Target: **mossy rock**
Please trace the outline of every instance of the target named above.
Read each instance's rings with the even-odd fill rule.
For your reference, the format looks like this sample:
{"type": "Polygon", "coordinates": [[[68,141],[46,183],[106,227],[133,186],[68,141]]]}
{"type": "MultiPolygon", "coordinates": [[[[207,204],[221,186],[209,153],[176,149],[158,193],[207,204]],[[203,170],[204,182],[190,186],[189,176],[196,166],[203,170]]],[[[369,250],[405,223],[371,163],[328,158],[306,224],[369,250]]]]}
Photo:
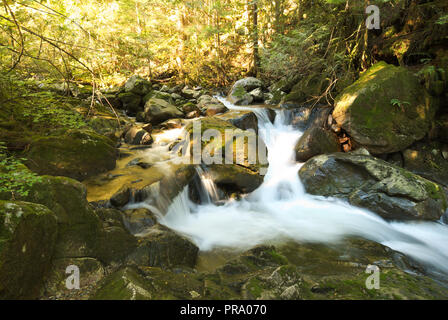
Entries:
{"type": "Polygon", "coordinates": [[[401,67],[396,67],[383,62],[379,62],[366,71],[357,81],[345,89],[335,100],[335,108],[333,112],[333,118],[351,137],[356,144],[364,147],[374,154],[390,153],[402,150],[414,142],[423,138],[428,132],[435,115],[436,109],[431,98],[424,88],[419,83],[418,78],[406,69],[401,67]]]}
{"type": "Polygon", "coordinates": [[[121,102],[123,107],[126,111],[128,115],[134,115],[138,113],[139,111],[143,111],[142,97],[139,95],[135,94],[131,92],[123,92],[118,95],[118,98],[121,102]]]}
{"type": "Polygon", "coordinates": [[[238,128],[230,122],[217,117],[207,117],[195,120],[185,128],[190,135],[190,151],[194,161],[198,161],[197,157],[201,156],[201,160],[205,165],[218,164],[234,164],[239,165],[259,174],[264,174],[268,164],[267,157],[267,149],[262,139],[258,137],[256,131],[252,129],[244,130],[238,128]],[[196,139],[200,137],[202,138],[200,142],[196,139]],[[206,160],[204,155],[209,156],[206,160]],[[233,135],[233,140],[229,139],[233,135]]]}
{"type": "Polygon", "coordinates": [[[184,115],[182,111],[181,111],[175,106],[169,103],[164,100],[156,98],[151,98],[146,102],[145,107],[145,120],[153,125],[157,125],[169,119],[178,118],[182,118],[184,115]]]}
{"type": "Polygon", "coordinates": [[[67,176],[81,181],[93,175],[114,169],[117,153],[113,141],[106,137],[90,131],[74,130],[56,132],[49,136],[39,137],[32,142],[30,149],[26,156],[28,160],[27,165],[30,169],[40,174],[59,176],[67,176]]]}
{"type": "Polygon", "coordinates": [[[218,292],[209,290],[204,290],[204,282],[201,278],[201,275],[181,270],[177,273],[168,272],[159,268],[149,267],[142,268],[126,267],[112,274],[102,281],[101,286],[91,298],[93,300],[178,300],[176,299],[190,300],[213,299],[218,292]]]}
{"type": "Polygon", "coordinates": [[[347,199],[351,204],[369,209],[386,219],[413,219],[438,220],[443,214],[447,208],[447,201],[442,186],[423,178],[413,173],[361,152],[352,153],[337,153],[313,157],[304,164],[299,171],[300,178],[308,193],[325,196],[333,196],[347,199]]]}
{"type": "Polygon", "coordinates": [[[127,258],[128,263],[135,264],[139,266],[146,266],[166,268],[170,268],[184,266],[192,268],[195,266],[199,249],[188,239],[161,225],[158,224],[145,230],[144,234],[141,234],[138,239],[138,246],[127,258]]]}
{"type": "Polygon", "coordinates": [[[295,147],[296,161],[304,162],[313,157],[317,155],[329,153],[340,152],[341,150],[340,144],[338,139],[336,135],[332,132],[323,128],[319,127],[311,127],[304,132],[297,143],[295,147]]]}
{"type": "Polygon", "coordinates": [[[34,299],[38,297],[43,283],[43,279],[49,270],[58,231],[57,220],[55,214],[43,205],[27,202],[5,201],[0,201],[0,299],[34,299]]]}

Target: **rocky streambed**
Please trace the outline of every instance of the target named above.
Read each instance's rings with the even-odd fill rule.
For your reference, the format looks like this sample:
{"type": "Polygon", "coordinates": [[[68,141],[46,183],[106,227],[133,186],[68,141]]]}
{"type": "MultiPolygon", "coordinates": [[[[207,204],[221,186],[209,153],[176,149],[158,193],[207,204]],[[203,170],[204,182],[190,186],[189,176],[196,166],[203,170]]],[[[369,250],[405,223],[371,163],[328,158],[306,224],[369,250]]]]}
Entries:
{"type": "Polygon", "coordinates": [[[37,139],[28,150],[29,168],[43,175],[28,194],[11,199],[4,195],[0,204],[0,297],[8,299],[24,298],[57,299],[422,299],[447,298],[448,231],[444,222],[447,205],[445,176],[446,159],[442,126],[428,149],[425,141],[436,116],[444,106],[440,98],[428,93],[415,76],[401,68],[379,63],[338,96],[334,107],[297,105],[287,99],[293,97],[264,87],[260,79],[248,78],[236,82],[225,100],[202,88],[158,86],[138,77],[132,77],[121,90],[104,95],[109,102],[127,114],[119,124],[110,116],[99,115],[91,119],[88,130],[74,130],[37,139]],[[241,161],[226,163],[226,129],[244,138],[242,148],[247,151],[251,137],[265,154],[259,152],[253,162],[245,151],[241,161]],[[225,164],[191,163],[195,143],[225,164]],[[65,270],[71,264],[80,269],[80,290],[67,290],[65,270]],[[380,271],[380,290],[366,287],[368,265],[376,265],[380,271]],[[196,141],[192,139],[199,122],[201,136],[213,130],[216,136],[196,141]],[[391,99],[408,102],[397,107],[391,99]],[[390,83],[401,83],[392,91],[390,83]]]}

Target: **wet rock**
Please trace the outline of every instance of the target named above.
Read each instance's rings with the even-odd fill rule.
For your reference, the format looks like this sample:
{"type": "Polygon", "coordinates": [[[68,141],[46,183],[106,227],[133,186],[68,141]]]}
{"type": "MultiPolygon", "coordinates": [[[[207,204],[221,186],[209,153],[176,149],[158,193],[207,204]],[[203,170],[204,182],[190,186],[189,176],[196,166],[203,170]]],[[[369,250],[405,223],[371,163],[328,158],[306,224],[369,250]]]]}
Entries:
{"type": "Polygon", "coordinates": [[[58,231],[56,215],[45,206],[33,203],[16,201],[0,201],[0,299],[34,299],[38,297],[43,283],[43,278],[49,270],[58,231]]]}
{"type": "Polygon", "coordinates": [[[127,144],[136,145],[150,145],[153,141],[153,139],[150,133],[145,130],[138,127],[132,127],[124,133],[124,140],[127,144]]]}
{"type": "Polygon", "coordinates": [[[215,98],[208,95],[204,95],[199,98],[198,103],[198,107],[204,115],[208,116],[212,116],[217,114],[226,112],[228,110],[220,101],[215,98]]]}
{"type": "Polygon", "coordinates": [[[180,266],[194,267],[195,266],[199,249],[187,239],[171,230],[161,225],[156,225],[145,230],[145,234],[139,237],[139,245],[127,258],[128,263],[135,264],[139,266],[147,266],[169,268],[180,266]]]}
{"type": "Polygon", "coordinates": [[[252,192],[261,185],[263,181],[263,177],[256,173],[243,167],[236,165],[217,164],[213,164],[208,166],[208,170],[213,181],[217,186],[221,190],[229,197],[234,193],[242,194],[246,194],[252,192]]]}
{"type": "Polygon", "coordinates": [[[39,138],[32,142],[30,149],[27,155],[28,160],[27,165],[30,169],[40,174],[49,174],[57,176],[67,176],[81,181],[91,176],[114,169],[117,156],[115,146],[113,141],[106,137],[99,135],[95,132],[71,129],[60,132],[56,132],[49,136],[44,136],[39,138]]]}
{"type": "Polygon", "coordinates": [[[155,214],[148,209],[144,208],[140,208],[138,209],[133,209],[124,211],[124,223],[127,229],[133,234],[138,234],[153,226],[157,223],[157,218],[155,214]]]}
{"type": "Polygon", "coordinates": [[[132,189],[128,186],[122,186],[110,199],[110,203],[115,207],[119,208],[123,207],[131,200],[132,194],[132,189]]]}
{"type": "Polygon", "coordinates": [[[419,83],[418,79],[405,68],[389,65],[383,62],[379,62],[366,71],[357,81],[345,89],[335,100],[335,108],[333,112],[333,116],[338,125],[344,129],[357,144],[365,147],[373,154],[391,153],[405,149],[414,142],[423,138],[429,130],[435,114],[436,109],[425,90],[419,83]]]}
{"type": "Polygon", "coordinates": [[[225,113],[219,116],[217,116],[221,119],[228,121],[234,125],[234,126],[243,130],[253,129],[256,132],[258,132],[258,120],[256,116],[253,112],[249,111],[233,111],[233,110],[225,113]]]}
{"type": "Polygon", "coordinates": [[[297,161],[304,162],[313,157],[317,155],[337,152],[341,151],[341,148],[338,139],[336,135],[330,131],[323,128],[315,127],[306,130],[300,138],[295,147],[296,159],[297,161]]]}
{"type": "Polygon", "coordinates": [[[191,119],[196,118],[201,116],[200,111],[196,110],[197,111],[192,111],[188,113],[187,112],[186,119],[191,119]]]}
{"type": "Polygon", "coordinates": [[[317,156],[307,161],[300,170],[299,175],[308,193],[325,196],[333,196],[347,199],[351,204],[369,209],[386,219],[397,219],[402,220],[411,219],[438,220],[445,211],[447,206],[446,198],[441,186],[401,168],[392,165],[384,161],[368,155],[353,152],[351,153],[338,153],[317,156]]]}

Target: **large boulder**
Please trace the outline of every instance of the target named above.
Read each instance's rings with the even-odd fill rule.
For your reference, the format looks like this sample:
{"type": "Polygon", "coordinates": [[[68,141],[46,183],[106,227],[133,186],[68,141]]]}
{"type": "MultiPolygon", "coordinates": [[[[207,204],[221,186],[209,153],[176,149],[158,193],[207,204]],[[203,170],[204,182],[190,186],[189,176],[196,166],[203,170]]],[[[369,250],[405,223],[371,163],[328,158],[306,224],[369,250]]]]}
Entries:
{"type": "Polygon", "coordinates": [[[241,79],[235,82],[231,89],[229,94],[227,98],[230,102],[236,105],[248,105],[252,103],[254,98],[249,92],[253,91],[255,89],[263,87],[263,82],[260,80],[253,77],[246,77],[248,78],[241,79]]]}
{"type": "Polygon", "coordinates": [[[163,100],[155,98],[152,98],[146,102],[145,107],[145,120],[153,125],[157,125],[169,119],[176,118],[181,118],[185,115],[173,105],[163,100]]]}
{"type": "Polygon", "coordinates": [[[115,218],[118,222],[114,225],[105,225],[103,219],[93,209],[88,202],[86,198],[87,192],[85,186],[79,182],[69,178],[61,177],[43,176],[41,181],[34,184],[31,189],[28,195],[20,197],[20,200],[27,201],[44,205],[50,209],[56,215],[58,223],[58,235],[54,253],[54,258],[70,258],[93,257],[105,263],[122,260],[135,244],[134,237],[127,232],[121,220],[121,215],[115,218]]]}
{"type": "Polygon", "coordinates": [[[201,162],[207,165],[214,164],[237,164],[259,174],[264,174],[268,164],[267,159],[267,150],[265,145],[254,129],[243,130],[238,128],[228,121],[215,117],[207,117],[193,121],[185,129],[190,135],[190,151],[194,161],[200,156],[201,162]],[[201,141],[196,140],[200,137],[201,141]]]}
{"type": "Polygon", "coordinates": [[[304,162],[313,157],[317,155],[337,152],[341,151],[340,143],[337,136],[332,132],[324,128],[318,127],[313,127],[306,130],[302,135],[297,143],[295,147],[296,159],[297,161],[304,162]]]}
{"type": "Polygon", "coordinates": [[[0,201],[0,299],[34,299],[38,297],[43,283],[43,278],[49,270],[58,230],[56,216],[45,206],[38,204],[26,202],[10,201],[0,201]]]}
{"type": "Polygon", "coordinates": [[[62,132],[56,132],[49,136],[40,137],[32,142],[29,152],[27,154],[27,166],[32,170],[40,174],[44,174],[58,176],[67,176],[81,181],[91,176],[114,169],[117,153],[113,141],[106,137],[90,131],[77,130],[73,129],[62,132]]]}
{"type": "Polygon", "coordinates": [[[145,234],[139,237],[139,245],[127,258],[128,263],[135,264],[139,266],[146,266],[167,268],[171,268],[180,266],[184,266],[192,268],[195,266],[199,250],[193,243],[186,238],[161,225],[158,224],[150,228],[146,229],[145,234]]]}
{"type": "Polygon", "coordinates": [[[357,151],[352,153],[338,153],[317,156],[307,161],[298,172],[307,192],[315,195],[330,196],[344,198],[354,205],[366,208],[378,214],[386,219],[411,219],[438,220],[443,214],[447,207],[447,200],[442,187],[435,183],[425,179],[408,171],[371,156],[364,150],[364,152],[357,151]]]}
{"type": "Polygon", "coordinates": [[[429,130],[436,111],[429,96],[426,91],[420,84],[417,77],[403,67],[396,67],[383,62],[379,62],[366,71],[357,81],[345,89],[335,100],[335,108],[333,112],[333,116],[338,125],[346,131],[356,144],[363,146],[374,154],[390,153],[403,150],[414,142],[423,138],[429,130]]]}

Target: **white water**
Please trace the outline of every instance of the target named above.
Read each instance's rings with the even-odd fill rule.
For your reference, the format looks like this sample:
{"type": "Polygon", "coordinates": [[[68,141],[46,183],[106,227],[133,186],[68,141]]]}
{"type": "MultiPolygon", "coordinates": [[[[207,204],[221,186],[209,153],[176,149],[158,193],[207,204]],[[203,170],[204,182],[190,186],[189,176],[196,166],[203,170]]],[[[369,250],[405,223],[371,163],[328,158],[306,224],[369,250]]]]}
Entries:
{"type": "MultiPolygon", "coordinates": [[[[311,242],[334,243],[348,236],[358,236],[375,241],[407,255],[428,266],[434,271],[438,270],[448,275],[448,226],[435,222],[387,222],[377,215],[366,210],[353,207],[337,199],[318,197],[306,194],[298,176],[298,171],[301,165],[295,162],[293,152],[295,143],[302,133],[288,125],[287,112],[278,112],[275,124],[271,124],[264,109],[249,109],[255,112],[259,120],[259,132],[268,147],[269,167],[263,184],[251,194],[239,201],[230,201],[221,207],[210,203],[203,205],[196,205],[188,199],[187,188],[176,198],[160,222],[188,236],[204,251],[222,247],[240,249],[247,249],[255,245],[292,239],[301,242],[311,242]]],[[[222,99],[229,109],[244,110],[248,108],[234,106],[222,99]]]]}

